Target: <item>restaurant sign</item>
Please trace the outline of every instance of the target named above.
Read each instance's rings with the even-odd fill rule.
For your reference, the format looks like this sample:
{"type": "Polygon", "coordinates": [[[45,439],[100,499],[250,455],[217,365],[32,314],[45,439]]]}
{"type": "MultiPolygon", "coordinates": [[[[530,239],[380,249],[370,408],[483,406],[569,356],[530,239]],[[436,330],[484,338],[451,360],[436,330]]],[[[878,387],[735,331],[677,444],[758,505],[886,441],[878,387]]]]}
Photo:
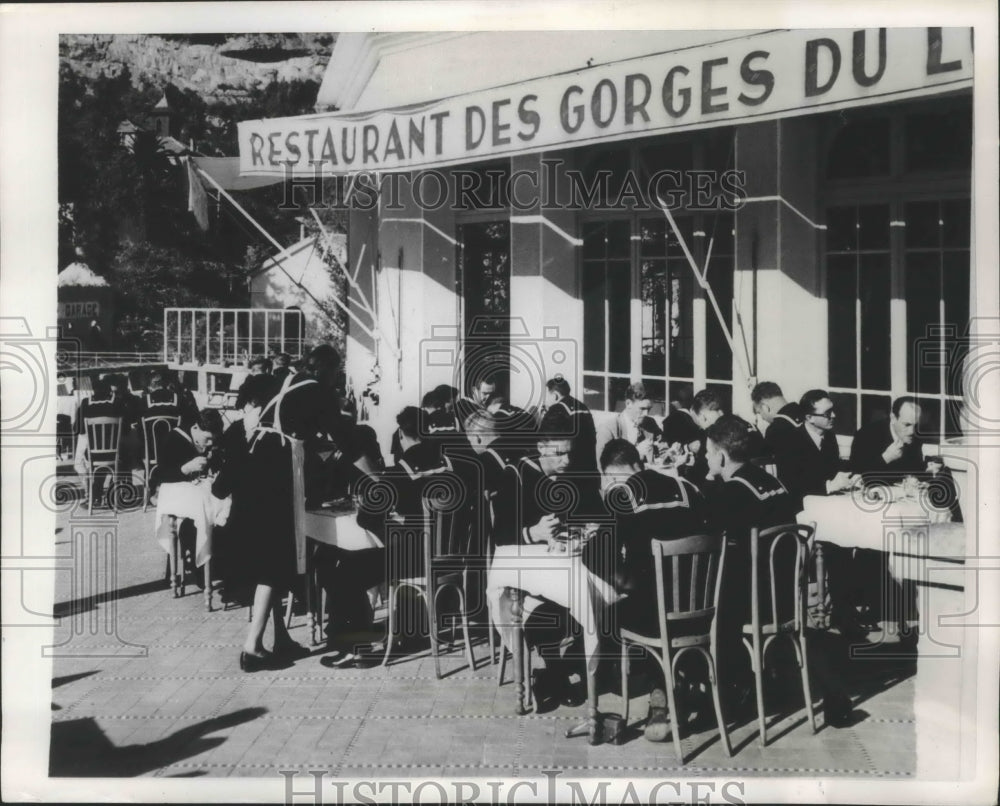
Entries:
{"type": "Polygon", "coordinates": [[[241,175],[304,175],[409,170],[720,125],[756,121],[928,95],[973,86],[972,30],[968,28],[884,28],[770,31],[699,46],[615,62],[407,107],[361,113],[337,112],[238,123],[241,175]]]}

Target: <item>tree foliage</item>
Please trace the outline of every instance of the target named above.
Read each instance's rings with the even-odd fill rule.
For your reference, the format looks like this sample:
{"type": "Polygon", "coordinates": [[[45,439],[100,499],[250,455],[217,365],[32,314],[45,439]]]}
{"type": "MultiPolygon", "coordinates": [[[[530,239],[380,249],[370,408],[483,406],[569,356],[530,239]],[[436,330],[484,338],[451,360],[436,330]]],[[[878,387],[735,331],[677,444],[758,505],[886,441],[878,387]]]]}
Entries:
{"type": "MultiPolygon", "coordinates": [[[[249,304],[248,279],[275,247],[228,203],[211,203],[209,232],[201,232],[187,208],[187,178],[184,166],[171,158],[153,131],[138,131],[129,148],[122,144],[117,129],[127,119],[145,130],[149,113],[164,92],[176,116],[175,131],[181,143],[193,140],[199,153],[228,156],[237,154],[236,122],[244,119],[293,115],[311,111],[319,85],[310,81],[276,82],[250,93],[245,101],[207,103],[197,93],[172,86],[136,88],[127,69],[116,75],[87,79],[64,65],[60,72],[58,136],[59,269],[82,257],[95,272],[107,278],[116,291],[118,319],[114,341],[119,349],[155,349],[159,344],[163,307],[178,306],[243,307],[249,304]]],[[[238,194],[238,200],[263,227],[282,244],[291,244],[298,238],[300,210],[281,210],[285,190],[281,185],[238,194]]]]}

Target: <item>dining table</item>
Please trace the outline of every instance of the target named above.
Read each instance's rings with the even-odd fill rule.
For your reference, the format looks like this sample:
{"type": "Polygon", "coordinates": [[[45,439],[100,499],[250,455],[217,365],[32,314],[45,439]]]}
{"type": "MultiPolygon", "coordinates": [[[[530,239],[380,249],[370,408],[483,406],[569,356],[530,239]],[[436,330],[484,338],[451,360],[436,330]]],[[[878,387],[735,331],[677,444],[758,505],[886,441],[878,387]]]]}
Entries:
{"type": "Polygon", "coordinates": [[[178,526],[181,520],[190,519],[193,523],[196,535],[195,542],[194,565],[203,569],[205,577],[204,595],[207,609],[212,610],[211,562],[212,554],[212,540],[214,528],[222,525],[227,521],[232,502],[230,497],[220,499],[212,494],[212,479],[196,477],[190,480],[163,483],[158,486],[156,508],[157,542],[172,559],[172,575],[171,584],[175,595],[183,595],[183,572],[179,572],[182,560],[178,543],[178,526]],[[170,529],[159,529],[165,518],[174,518],[170,529]]]}
{"type": "Polygon", "coordinates": [[[384,548],[382,541],[374,534],[357,524],[357,509],[350,500],[330,502],[324,506],[305,510],[301,532],[304,543],[301,554],[304,558],[305,602],[308,615],[310,642],[315,647],[318,643],[323,621],[323,609],[318,567],[316,560],[316,547],[321,544],[348,552],[376,548],[384,548]]]}
{"type": "Polygon", "coordinates": [[[596,674],[600,659],[601,638],[610,634],[611,621],[608,617],[610,607],[622,598],[609,583],[586,567],[580,549],[571,542],[556,540],[546,544],[510,545],[496,547],[487,577],[487,600],[491,621],[514,658],[513,665],[516,714],[528,713],[524,667],[523,625],[528,616],[545,601],[564,607],[582,629],[587,687],[587,710],[585,723],[566,733],[572,735],[587,734],[592,744],[599,742],[596,674]]]}
{"type": "MultiPolygon", "coordinates": [[[[877,550],[886,554],[888,570],[897,581],[907,581],[915,586],[918,621],[913,702],[917,757],[916,777],[929,780],[949,780],[966,773],[975,756],[974,735],[978,715],[976,698],[976,651],[980,635],[975,629],[980,581],[969,587],[971,573],[981,580],[974,542],[968,537],[977,533],[952,520],[951,510],[936,505],[919,491],[898,486],[867,494],[860,490],[851,494],[805,497],[798,519],[801,523],[815,522],[818,547],[824,542],[844,547],[877,550]]],[[[893,655],[893,647],[876,644],[856,646],[853,657],[893,655]]]]}

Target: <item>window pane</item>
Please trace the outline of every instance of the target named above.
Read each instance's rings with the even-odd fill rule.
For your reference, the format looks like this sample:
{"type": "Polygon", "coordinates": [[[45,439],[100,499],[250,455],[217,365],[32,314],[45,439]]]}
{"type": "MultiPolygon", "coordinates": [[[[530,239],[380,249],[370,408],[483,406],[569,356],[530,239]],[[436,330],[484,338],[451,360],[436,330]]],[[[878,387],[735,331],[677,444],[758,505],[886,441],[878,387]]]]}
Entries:
{"type": "Polygon", "coordinates": [[[856,208],[851,207],[828,208],[827,215],[827,224],[826,239],[828,252],[855,251],[857,247],[857,231],[856,208]]]}
{"type": "Polygon", "coordinates": [[[668,372],[673,377],[693,377],[693,310],[694,284],[690,268],[685,261],[670,260],[668,264],[667,289],[670,303],[667,326],[670,339],[668,372]]]}
{"type": "Polygon", "coordinates": [[[612,258],[629,258],[630,254],[630,223],[626,220],[608,222],[607,226],[608,256],[612,258]]]}
{"type": "Polygon", "coordinates": [[[917,427],[917,437],[932,442],[939,442],[941,438],[941,426],[940,422],[941,412],[941,403],[940,398],[922,397],[918,399],[921,409],[921,417],[917,427]]]}
{"type": "Polygon", "coordinates": [[[641,275],[642,325],[642,371],[643,375],[663,376],[666,372],[666,336],[665,332],[668,301],[666,282],[666,267],[664,261],[643,260],[640,267],[641,275]]]}
{"type": "Polygon", "coordinates": [[[666,382],[661,379],[642,378],[646,390],[647,396],[652,402],[652,408],[650,414],[654,416],[662,416],[667,412],[666,389],[666,382]]]}
{"type": "Polygon", "coordinates": [[[890,232],[889,223],[889,205],[869,205],[858,208],[858,232],[859,248],[863,250],[888,249],[890,232]]]}
{"type": "Polygon", "coordinates": [[[960,110],[952,109],[944,112],[922,113],[907,115],[905,126],[906,137],[905,166],[906,171],[968,171],[971,167],[972,139],[971,106],[960,110]]]}
{"type": "Polygon", "coordinates": [[[888,254],[861,255],[859,272],[861,313],[861,387],[872,389],[890,389],[890,263],[888,254]]]}
{"type": "Polygon", "coordinates": [[[949,359],[949,366],[946,375],[946,393],[954,395],[963,395],[962,383],[963,364],[968,348],[968,342],[965,336],[969,324],[970,266],[969,252],[963,250],[943,253],[943,292],[945,307],[945,346],[949,359]]]}
{"type": "Polygon", "coordinates": [[[584,313],[583,332],[583,363],[585,369],[605,371],[605,272],[603,262],[584,261],[582,269],[582,287],[584,313]]]}
{"type": "Polygon", "coordinates": [[[890,123],[888,118],[870,118],[849,122],[836,136],[830,151],[827,163],[827,179],[838,179],[888,175],[890,165],[890,123]]]}
{"type": "Polygon", "coordinates": [[[639,224],[640,234],[640,256],[645,257],[657,257],[666,255],[666,243],[665,239],[666,221],[662,218],[657,219],[642,219],[639,224]]]}
{"type": "Polygon", "coordinates": [[[942,202],[941,206],[943,246],[947,247],[968,248],[970,244],[971,233],[970,202],[967,198],[959,200],[947,200],[942,202]]]}
{"type": "Polygon", "coordinates": [[[861,395],[861,422],[863,426],[873,422],[887,420],[891,409],[891,398],[887,396],[865,395],[861,395]]]}
{"type": "Polygon", "coordinates": [[[583,401],[586,406],[593,410],[606,410],[606,397],[605,380],[602,376],[585,375],[583,379],[583,401]]]}
{"type": "Polygon", "coordinates": [[[851,255],[839,256],[829,256],[827,260],[827,288],[828,308],[829,376],[831,385],[843,387],[855,387],[857,380],[856,355],[856,258],[851,255]]]}
{"type": "Polygon", "coordinates": [[[853,435],[857,429],[857,399],[856,394],[832,392],[830,397],[834,404],[837,412],[834,430],[839,435],[853,435]]]}
{"type": "Polygon", "coordinates": [[[706,388],[714,391],[719,394],[723,402],[723,411],[727,413],[732,413],[732,388],[730,384],[707,383],[706,388]]]}
{"type": "Polygon", "coordinates": [[[905,257],[905,288],[907,323],[908,388],[911,392],[922,394],[940,392],[939,369],[942,358],[937,346],[938,336],[931,336],[930,328],[939,326],[940,272],[940,253],[936,252],[908,252],[905,257]]]}
{"type": "Polygon", "coordinates": [[[690,409],[694,394],[693,386],[690,382],[680,381],[673,381],[669,383],[669,389],[671,404],[675,404],[679,408],[690,409]]]}
{"type": "Polygon", "coordinates": [[[602,223],[587,222],[582,225],[583,249],[583,255],[584,259],[597,259],[606,257],[606,225],[602,223]]]}
{"type": "Polygon", "coordinates": [[[631,265],[629,261],[608,261],[608,304],[609,320],[608,324],[609,342],[609,371],[629,374],[631,361],[630,327],[631,273],[631,265]]]}
{"type": "Polygon", "coordinates": [[[950,438],[959,437],[963,435],[962,420],[962,414],[964,407],[962,401],[945,400],[945,437],[950,438]]]}
{"type": "Polygon", "coordinates": [[[625,378],[609,378],[609,403],[608,410],[617,412],[624,409],[625,401],[625,394],[630,382],[625,378]]]}
{"type": "Polygon", "coordinates": [[[906,204],[904,210],[905,226],[905,244],[907,248],[921,248],[925,247],[934,248],[938,247],[940,242],[939,207],[938,202],[914,202],[906,204]]]}

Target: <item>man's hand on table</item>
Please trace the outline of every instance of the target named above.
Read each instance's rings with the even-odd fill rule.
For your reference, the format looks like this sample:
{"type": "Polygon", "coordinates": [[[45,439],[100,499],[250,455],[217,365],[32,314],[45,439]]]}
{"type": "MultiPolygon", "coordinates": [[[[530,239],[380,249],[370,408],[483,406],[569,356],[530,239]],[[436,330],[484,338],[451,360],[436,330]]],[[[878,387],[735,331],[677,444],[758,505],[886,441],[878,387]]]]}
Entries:
{"type": "Polygon", "coordinates": [[[187,475],[192,475],[199,474],[207,468],[208,464],[207,458],[203,456],[198,456],[181,466],[181,472],[187,475]]]}
{"type": "Polygon", "coordinates": [[[552,514],[547,514],[541,518],[539,522],[533,526],[525,529],[529,543],[546,543],[555,538],[560,525],[560,521],[558,517],[552,514]]]}

